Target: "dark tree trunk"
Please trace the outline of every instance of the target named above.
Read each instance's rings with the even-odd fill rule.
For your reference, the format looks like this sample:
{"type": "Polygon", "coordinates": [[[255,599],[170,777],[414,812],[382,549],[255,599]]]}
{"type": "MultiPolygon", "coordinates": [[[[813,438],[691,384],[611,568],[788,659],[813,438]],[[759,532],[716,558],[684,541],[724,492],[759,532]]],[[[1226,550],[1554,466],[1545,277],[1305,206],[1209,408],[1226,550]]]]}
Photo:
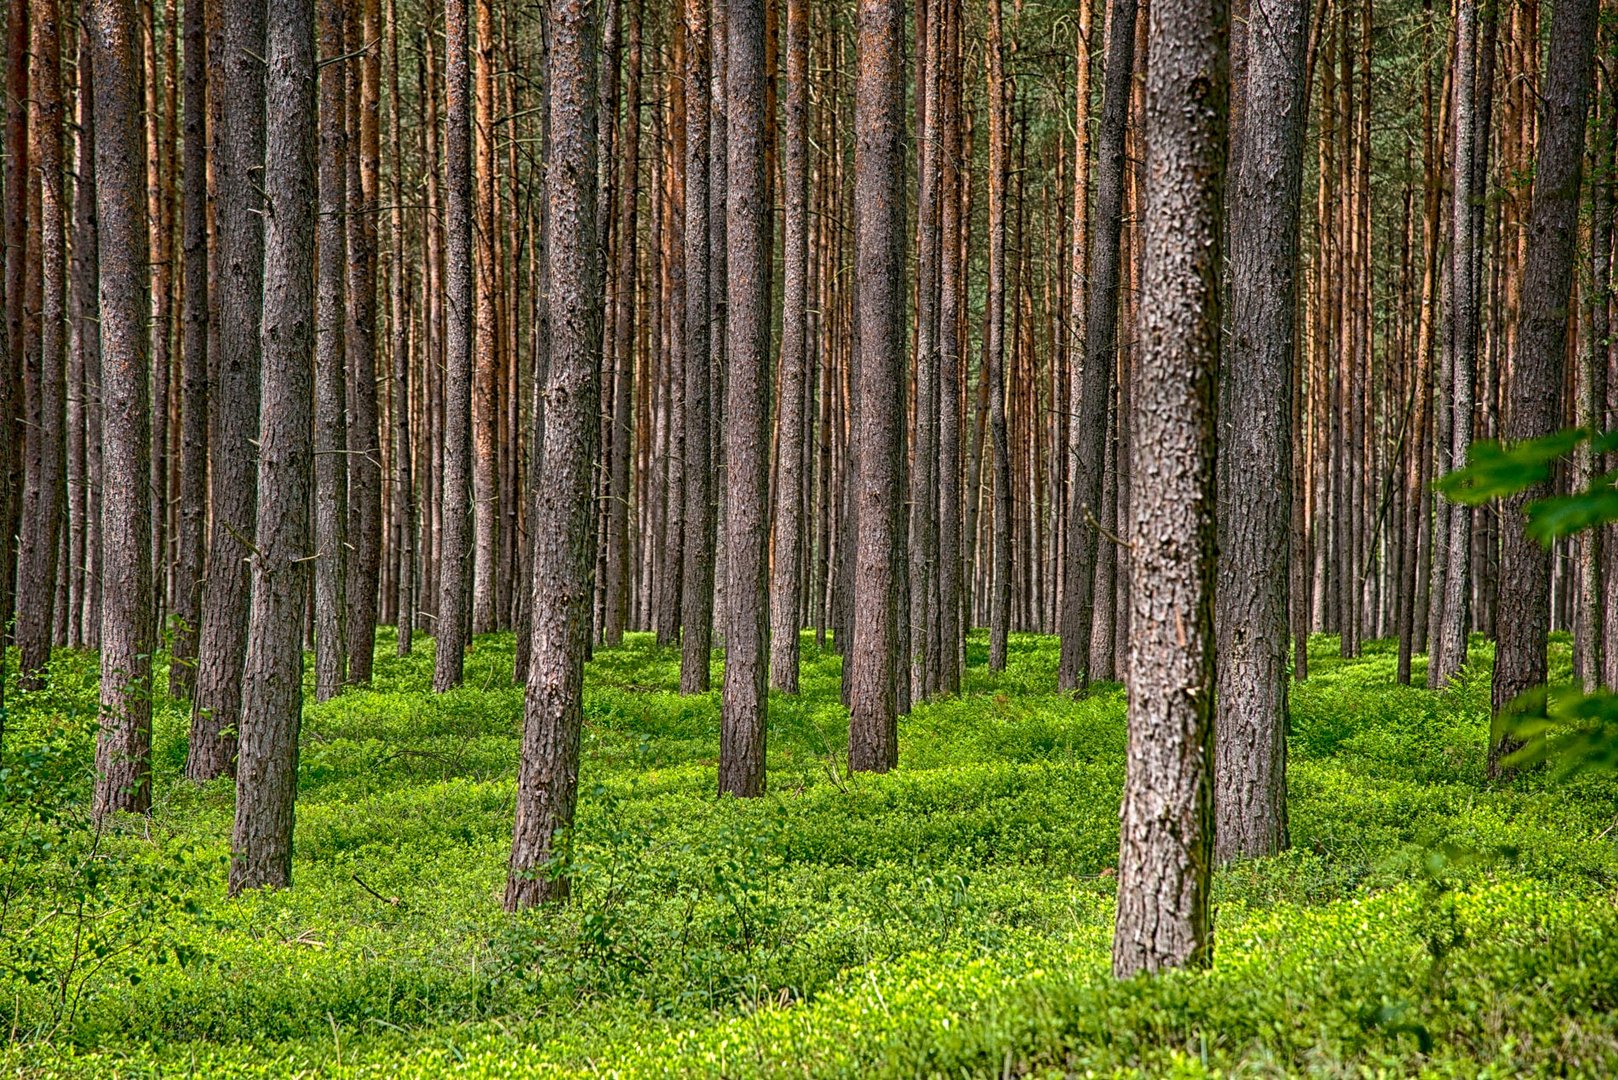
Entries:
{"type": "Polygon", "coordinates": [[[781,691],[797,694],[799,687],[799,635],[804,573],[803,547],[805,474],[797,464],[807,432],[804,400],[809,374],[807,356],[808,301],[808,189],[809,16],[806,0],[788,0],[786,20],[786,97],[783,146],[784,260],[779,446],[775,506],[774,568],[771,598],[771,684],[781,691]]]}
{"type": "Polygon", "coordinates": [[[302,692],[301,614],[309,578],[313,398],[310,357],[313,346],[316,56],[312,0],[268,0],[269,30],[266,53],[268,122],[264,188],[267,210],[264,236],[263,379],[257,513],[237,800],[229,880],[231,896],[249,888],[290,886],[302,692]]]}
{"type": "Polygon", "coordinates": [[[769,208],[765,162],[766,123],[765,0],[727,0],[727,152],[729,156],[726,224],[727,266],[725,417],[725,558],[727,615],[723,626],[725,654],[718,790],[741,797],[760,796],[765,789],[766,693],[769,660],[768,531],[768,482],[770,365],[769,208]]]}
{"type": "Polygon", "coordinates": [[[894,549],[901,518],[900,464],[903,442],[903,299],[901,258],[904,17],[903,0],[859,0],[855,151],[856,263],[855,280],[858,327],[857,529],[852,650],[845,650],[845,663],[851,663],[849,767],[861,771],[886,771],[897,765],[897,625],[894,549]]]}
{"type": "Polygon", "coordinates": [[[1090,654],[1095,559],[1099,537],[1095,524],[1101,505],[1107,383],[1116,366],[1119,251],[1125,169],[1125,140],[1133,74],[1137,7],[1134,0],[1114,0],[1109,22],[1101,122],[1097,147],[1094,226],[1091,230],[1084,352],[1074,359],[1081,372],[1077,414],[1074,418],[1074,448],[1069,498],[1059,685],[1064,689],[1083,689],[1089,675],[1084,669],[1090,654]]]}
{"type": "Polygon", "coordinates": [[[938,156],[942,167],[939,226],[940,240],[938,339],[940,398],[939,433],[939,478],[937,494],[938,560],[937,647],[939,669],[938,692],[946,695],[960,692],[964,645],[962,622],[962,464],[961,451],[963,364],[960,338],[963,261],[960,158],[961,146],[960,0],[944,0],[944,17],[939,120],[933,129],[943,139],[938,156]]]}
{"type": "Polygon", "coordinates": [[[940,227],[939,200],[941,150],[939,137],[941,36],[944,18],[942,0],[933,0],[931,7],[919,3],[916,10],[918,55],[916,64],[917,102],[917,313],[915,325],[914,400],[914,441],[910,480],[908,572],[908,610],[902,613],[909,630],[908,663],[899,678],[908,680],[911,700],[924,701],[937,691],[938,659],[933,616],[937,600],[938,550],[938,484],[940,424],[940,379],[938,349],[940,227]]]}
{"type": "Polygon", "coordinates": [[[532,646],[513,844],[504,903],[509,911],[568,896],[568,878],[549,872],[557,832],[572,826],[577,796],[584,654],[589,634],[592,490],[600,395],[597,358],[601,341],[600,252],[596,242],[597,78],[595,6],[568,0],[549,0],[548,103],[549,153],[545,190],[551,213],[548,257],[550,344],[540,484],[536,493],[532,646]]]}
{"type": "Polygon", "coordinates": [[[59,9],[56,0],[40,0],[30,14],[32,33],[32,166],[38,173],[41,297],[38,349],[30,349],[24,376],[26,471],[16,633],[22,686],[40,687],[50,655],[54,598],[65,498],[66,352],[68,327],[66,302],[67,274],[65,172],[63,168],[63,114],[59,9]]]}
{"type": "Polygon", "coordinates": [[[374,661],[382,537],[382,484],[376,353],[378,190],[380,159],[380,35],[379,0],[360,0],[349,8],[348,52],[359,52],[349,76],[349,129],[357,135],[357,144],[351,142],[348,159],[349,213],[346,218],[348,281],[348,319],[345,331],[348,372],[347,401],[350,417],[346,433],[346,463],[349,471],[348,542],[351,553],[346,566],[346,640],[348,681],[359,684],[370,683],[374,661]]]}
{"type": "Polygon", "coordinates": [[[93,0],[84,12],[94,71],[100,276],[99,292],[106,475],[103,508],[103,590],[100,669],[100,730],[97,743],[94,813],[98,820],[118,811],[148,813],[151,803],[151,663],[155,634],[150,557],[149,425],[146,274],[148,238],[142,195],[144,152],[141,116],[138,26],[132,0],[93,0]]]}
{"type": "MultiPolygon", "coordinates": [[[[1595,0],[1564,0],[1555,10],[1539,117],[1534,190],[1521,289],[1521,309],[1517,345],[1512,360],[1505,437],[1510,443],[1553,434],[1562,424],[1563,383],[1567,338],[1571,322],[1569,306],[1578,216],[1587,105],[1599,8],[1595,0]]],[[[1503,760],[1521,745],[1503,726],[1518,695],[1546,683],[1551,564],[1549,552],[1526,533],[1525,503],[1550,494],[1550,483],[1542,482],[1506,500],[1499,517],[1502,540],[1496,651],[1492,690],[1493,726],[1488,765],[1491,778],[1510,774],[1503,760]]]]}
{"type": "Polygon", "coordinates": [[[406,288],[411,273],[407,267],[402,173],[404,169],[398,49],[398,30],[395,0],[388,0],[386,29],[390,112],[390,148],[393,160],[390,176],[391,213],[389,303],[392,336],[393,532],[396,540],[394,589],[397,625],[396,655],[409,656],[415,620],[417,506],[412,464],[411,419],[411,328],[406,288]]]}
{"type": "Polygon", "coordinates": [[[319,204],[314,456],[314,540],[315,700],[324,702],[339,693],[346,679],[347,650],[345,629],[349,511],[345,348],[348,193],[347,173],[346,66],[347,21],[353,14],[349,0],[318,0],[319,72],[318,196],[319,204]]]}
{"type": "Polygon", "coordinates": [[[1211,961],[1213,683],[1215,672],[1212,626],[1215,561],[1215,386],[1220,347],[1221,204],[1226,122],[1226,7],[1223,0],[1153,0],[1150,11],[1151,60],[1145,117],[1147,191],[1141,337],[1133,413],[1135,487],[1132,493],[1132,624],[1128,759],[1123,801],[1113,968],[1118,977],[1211,961]]]}
{"type": "Polygon", "coordinates": [[[683,586],[681,590],[682,657],[680,691],[689,694],[709,691],[714,592],[714,532],[710,433],[711,371],[704,359],[710,355],[709,130],[710,117],[708,0],[685,0],[686,39],[685,58],[686,108],[684,254],[685,284],[684,352],[687,359],[684,370],[684,501],[683,586]]]}
{"type": "Polygon", "coordinates": [[[1219,519],[1218,658],[1215,782],[1217,854],[1222,861],[1273,854],[1287,845],[1286,750],[1288,695],[1288,604],[1292,479],[1292,379],[1303,142],[1307,103],[1304,75],[1310,0],[1289,0],[1266,8],[1266,18],[1249,23],[1244,41],[1245,96],[1230,197],[1229,355],[1224,366],[1220,418],[1220,488],[1241,495],[1224,501],[1219,519]]]}
{"type": "Polygon", "coordinates": [[[27,353],[26,295],[28,274],[29,144],[28,136],[30,0],[10,0],[7,13],[5,173],[5,291],[6,359],[0,367],[0,591],[0,626],[10,621],[14,611],[15,539],[11,526],[12,511],[20,499],[18,445],[21,430],[17,415],[23,395],[22,377],[27,353]]]}
{"type": "Polygon", "coordinates": [[[259,0],[222,0],[221,112],[215,161],[218,311],[219,327],[214,389],[209,401],[211,525],[187,776],[198,783],[230,772],[236,755],[236,732],[241,719],[242,683],[250,598],[249,547],[256,521],[261,348],[259,330],[263,289],[263,182],[265,106],[265,11],[259,0]]]}
{"type": "Polygon", "coordinates": [[[197,626],[200,614],[206,546],[208,468],[209,342],[212,331],[209,320],[207,166],[207,56],[203,0],[186,0],[184,10],[183,135],[182,286],[181,451],[175,597],[175,626],[170,669],[170,695],[189,699],[196,684],[197,626]]]}
{"type": "Polygon", "coordinates": [[[445,366],[443,412],[442,528],[438,561],[440,584],[437,618],[434,687],[440,693],[462,684],[466,644],[471,512],[471,408],[473,312],[473,212],[471,162],[471,87],[466,0],[445,0],[446,82],[446,245],[445,366]]]}

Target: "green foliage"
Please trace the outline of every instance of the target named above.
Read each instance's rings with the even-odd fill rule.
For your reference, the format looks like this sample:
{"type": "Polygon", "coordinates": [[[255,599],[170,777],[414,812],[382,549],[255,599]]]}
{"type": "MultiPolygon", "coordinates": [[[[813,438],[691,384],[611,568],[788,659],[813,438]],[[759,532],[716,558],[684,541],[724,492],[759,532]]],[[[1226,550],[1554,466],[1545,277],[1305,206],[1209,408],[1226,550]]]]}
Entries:
{"type": "MultiPolygon", "coordinates": [[[[1438,489],[1452,500],[1468,505],[1478,505],[1517,494],[1550,480],[1556,464],[1583,445],[1594,455],[1618,451],[1618,429],[1601,435],[1587,428],[1572,428],[1544,437],[1508,445],[1489,439],[1471,443],[1467,465],[1439,479],[1438,489]]],[[[1618,519],[1618,471],[1598,475],[1581,491],[1543,497],[1527,504],[1528,534],[1546,546],[1559,539],[1618,519]]]]}
{"type": "Polygon", "coordinates": [[[0,887],[6,890],[0,949],[0,1069],[36,1076],[170,1075],[525,1076],[603,1071],[624,1076],[1106,1074],[1599,1074],[1618,1064],[1617,792],[1599,777],[1541,771],[1504,790],[1483,785],[1489,646],[1476,640],[1467,679],[1449,695],[1392,686],[1396,653],[1383,642],[1344,662],[1331,639],[1317,640],[1310,681],[1293,690],[1291,852],[1219,872],[1216,963],[1211,971],[1117,984],[1108,963],[1125,732],[1123,692],[1108,685],[1081,702],[1055,692],[1055,639],[1014,635],[1009,671],[991,676],[974,637],[965,697],[920,707],[901,723],[901,769],[884,777],[847,774],[839,658],[805,641],[802,696],[771,696],[770,795],[754,802],[715,797],[718,695],[678,696],[678,655],[638,636],[622,649],[599,650],[586,678],[583,790],[570,853],[576,898],[563,909],[508,916],[498,910],[510,833],[523,695],[509,680],[510,636],[478,640],[463,691],[431,695],[431,642],[401,661],[383,634],[374,686],[306,709],[293,890],[223,899],[232,794],[227,781],[195,789],[182,780],[186,709],[159,695],[156,725],[156,808],[150,822],[122,821],[98,835],[85,819],[95,710],[93,657],[63,655],[45,692],[15,694],[0,777],[0,887]],[[74,960],[74,939],[100,943],[105,962],[74,960]]]}

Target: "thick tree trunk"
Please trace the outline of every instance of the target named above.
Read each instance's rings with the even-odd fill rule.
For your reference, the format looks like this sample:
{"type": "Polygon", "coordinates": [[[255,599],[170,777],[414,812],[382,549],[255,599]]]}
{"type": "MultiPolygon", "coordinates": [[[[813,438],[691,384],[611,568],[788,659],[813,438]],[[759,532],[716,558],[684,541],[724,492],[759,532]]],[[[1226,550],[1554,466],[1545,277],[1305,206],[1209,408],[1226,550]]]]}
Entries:
{"type": "Polygon", "coordinates": [[[504,904],[510,910],[568,897],[568,879],[550,871],[557,831],[571,828],[577,797],[584,652],[589,632],[592,490],[600,395],[597,357],[601,341],[600,252],[596,242],[597,75],[595,6],[568,0],[549,0],[548,102],[550,163],[546,171],[546,193],[551,215],[548,245],[550,344],[540,483],[536,498],[532,646],[513,844],[504,904]]]}
{"type": "Polygon", "coordinates": [[[434,688],[441,693],[460,685],[463,677],[468,619],[471,495],[471,397],[473,369],[473,200],[471,168],[471,87],[466,0],[445,0],[446,82],[446,245],[445,366],[443,413],[442,525],[438,563],[440,584],[437,618],[434,688]]]}
{"type": "Polygon", "coordinates": [[[265,106],[265,11],[259,0],[222,0],[221,113],[215,160],[218,308],[219,332],[214,391],[209,400],[211,530],[186,775],[199,783],[230,772],[236,755],[236,733],[241,720],[242,682],[250,604],[249,549],[256,522],[261,348],[259,331],[263,290],[263,181],[265,106]]]}
{"type": "Polygon", "coordinates": [[[105,459],[100,695],[100,729],[97,742],[93,813],[98,820],[118,811],[147,813],[151,805],[151,664],[155,635],[150,558],[149,425],[146,274],[148,236],[142,196],[143,145],[137,23],[132,0],[93,0],[84,11],[94,70],[100,275],[99,290],[105,459]]]}
{"type": "Polygon", "coordinates": [[[1136,0],[1113,0],[1105,62],[1105,80],[1096,167],[1094,227],[1090,236],[1084,349],[1076,361],[1081,370],[1069,497],[1059,684],[1063,689],[1082,689],[1086,683],[1092,616],[1095,555],[1099,538],[1095,524],[1101,505],[1107,383],[1116,366],[1119,250],[1125,168],[1125,140],[1134,66],[1136,0]]]}
{"type": "Polygon", "coordinates": [[[1288,604],[1292,482],[1292,379],[1303,142],[1307,103],[1304,74],[1310,0],[1287,0],[1266,7],[1266,18],[1249,23],[1245,37],[1245,95],[1230,196],[1229,355],[1222,372],[1220,488],[1240,495],[1224,500],[1219,517],[1219,584],[1216,609],[1218,662],[1215,780],[1217,855],[1222,861],[1273,854],[1287,845],[1286,746],[1288,703],[1288,604]]]}
{"type": "MultiPolygon", "coordinates": [[[[725,559],[727,615],[723,626],[725,658],[718,790],[741,797],[761,796],[765,788],[767,678],[769,661],[768,508],[770,375],[769,208],[765,162],[766,123],[765,0],[727,0],[727,152],[729,156],[726,223],[727,269],[725,415],[725,559]]],[[[701,362],[692,353],[687,363],[701,362]]]]}
{"type": "Polygon", "coordinates": [[[354,14],[350,0],[318,0],[319,75],[318,196],[319,204],[314,459],[314,544],[315,700],[324,702],[339,693],[346,680],[346,601],[349,510],[345,347],[348,300],[346,293],[348,194],[347,172],[346,65],[347,22],[354,14]]]}
{"type": "Polygon", "coordinates": [[[57,579],[62,517],[64,509],[67,315],[66,176],[63,166],[63,113],[59,8],[55,0],[40,0],[30,13],[32,32],[32,164],[38,175],[40,268],[42,301],[38,350],[30,350],[24,373],[26,470],[16,635],[19,652],[20,683],[25,687],[41,687],[52,644],[52,603],[57,579]]]}
{"type": "Polygon", "coordinates": [[[804,499],[807,474],[797,466],[801,448],[808,435],[804,405],[806,386],[810,378],[807,355],[808,292],[809,20],[807,0],[788,0],[786,19],[786,69],[787,89],[783,154],[784,250],[784,285],[780,374],[780,418],[775,509],[774,561],[771,598],[771,684],[781,691],[797,694],[799,687],[799,636],[804,574],[804,499]]]}
{"type": "Polygon", "coordinates": [[[268,0],[265,198],[263,336],[263,398],[258,483],[263,496],[258,502],[237,800],[229,880],[231,896],[249,888],[290,886],[302,692],[301,612],[308,586],[311,531],[313,389],[309,359],[313,345],[316,57],[312,0],[268,0]]]}
{"type": "MultiPolygon", "coordinates": [[[[1570,319],[1569,303],[1577,229],[1586,115],[1599,7],[1595,0],[1565,0],[1555,10],[1540,112],[1534,193],[1522,283],[1520,325],[1512,363],[1505,436],[1510,443],[1553,434],[1562,424],[1563,378],[1570,319]]],[[[1547,636],[1550,626],[1550,553],[1526,533],[1525,504],[1550,493],[1550,485],[1542,482],[1506,500],[1500,515],[1502,542],[1496,651],[1492,690],[1493,726],[1488,765],[1491,778],[1510,773],[1503,760],[1522,744],[1504,728],[1515,698],[1547,680],[1547,636]]]]}
{"type": "Polygon", "coordinates": [[[1140,357],[1133,412],[1135,489],[1132,493],[1132,625],[1128,757],[1123,801],[1113,970],[1120,977],[1211,960],[1212,769],[1214,656],[1212,630],[1215,559],[1215,395],[1220,345],[1221,205],[1227,80],[1223,0],[1153,0],[1150,13],[1151,66],[1148,77],[1145,138],[1147,190],[1140,357]]]}

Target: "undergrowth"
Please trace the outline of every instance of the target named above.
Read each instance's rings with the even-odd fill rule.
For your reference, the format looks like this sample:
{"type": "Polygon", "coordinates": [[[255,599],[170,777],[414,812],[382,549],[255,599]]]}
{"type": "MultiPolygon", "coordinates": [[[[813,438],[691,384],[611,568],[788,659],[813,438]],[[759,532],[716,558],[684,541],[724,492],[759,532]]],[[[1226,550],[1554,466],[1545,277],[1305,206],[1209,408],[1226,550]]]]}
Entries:
{"type": "MultiPolygon", "coordinates": [[[[639,636],[589,666],[572,904],[513,917],[501,913],[523,695],[512,683],[510,635],[482,637],[469,657],[465,689],[433,696],[429,639],[401,660],[382,635],[374,686],[305,710],[293,889],[227,902],[223,894],[233,792],[228,780],[197,788],[184,783],[186,703],[156,702],[154,815],[96,832],[86,820],[96,711],[93,656],[59,654],[45,691],[8,691],[0,818],[0,1068],[23,1075],[715,1075],[1250,1074],[1608,1075],[1618,1070],[1618,793],[1609,777],[1565,780],[1530,772],[1503,788],[1483,782],[1490,650],[1479,641],[1459,686],[1444,694],[1394,686],[1395,653],[1387,642],[1340,661],[1335,638],[1315,639],[1309,680],[1292,690],[1290,852],[1220,871],[1214,968],[1119,984],[1108,975],[1124,734],[1122,689],[1106,684],[1078,703],[1055,692],[1056,640],[1015,635],[1009,671],[991,676],[974,637],[964,696],[919,707],[901,722],[901,768],[883,777],[847,773],[839,658],[805,638],[802,695],[770,697],[769,796],[751,803],[715,797],[719,695],[678,696],[678,654],[639,636]]],[[[1553,642],[1552,674],[1567,678],[1568,645],[1553,642]]]]}

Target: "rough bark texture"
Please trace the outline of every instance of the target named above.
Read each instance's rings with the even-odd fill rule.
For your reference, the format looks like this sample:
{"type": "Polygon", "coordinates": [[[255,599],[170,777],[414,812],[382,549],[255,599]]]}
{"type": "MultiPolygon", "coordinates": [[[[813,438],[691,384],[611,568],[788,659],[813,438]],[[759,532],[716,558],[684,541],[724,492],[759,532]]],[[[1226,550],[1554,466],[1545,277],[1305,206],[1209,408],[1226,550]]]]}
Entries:
{"type": "Polygon", "coordinates": [[[993,468],[992,552],[990,582],[990,642],[988,664],[990,671],[1005,670],[1012,597],[1012,473],[1006,410],[1006,280],[1007,186],[1010,179],[1010,94],[1004,69],[1001,0],[988,0],[989,30],[987,42],[989,110],[989,240],[985,359],[989,389],[989,426],[993,468]]]}
{"type": "MultiPolygon", "coordinates": [[[[940,385],[938,343],[940,225],[939,221],[939,134],[942,4],[935,0],[931,5],[917,4],[917,94],[917,270],[914,377],[915,393],[913,418],[914,440],[910,473],[908,554],[908,610],[902,614],[908,623],[909,647],[900,681],[908,680],[911,700],[923,701],[936,692],[939,675],[934,619],[938,595],[938,500],[940,385]]],[[[791,399],[783,402],[783,448],[787,413],[791,399]]],[[[783,396],[789,396],[783,371],[783,396]]]]}
{"type": "Polygon", "coordinates": [[[1097,146],[1094,227],[1091,232],[1084,349],[1075,362],[1080,366],[1078,411],[1074,421],[1073,481],[1070,485],[1067,528],[1068,546],[1064,578],[1059,685],[1064,689],[1082,689],[1087,681],[1094,593],[1094,566],[1099,537],[1095,524],[1101,512],[1107,383],[1116,366],[1119,249],[1125,169],[1125,138],[1134,65],[1136,0],[1114,0],[1109,20],[1101,123],[1097,146]]]}
{"type": "Polygon", "coordinates": [[[348,190],[345,55],[348,19],[351,15],[349,0],[318,0],[318,47],[322,62],[318,77],[319,117],[318,154],[319,248],[315,352],[314,507],[315,566],[314,573],[315,700],[326,701],[337,694],[346,680],[346,602],[349,505],[345,351],[348,190]]]}
{"type": "Polygon", "coordinates": [[[199,783],[232,770],[239,724],[250,590],[248,547],[255,525],[260,376],[259,324],[263,289],[263,181],[265,106],[265,5],[255,0],[220,0],[223,25],[220,92],[223,97],[215,160],[219,348],[209,418],[211,527],[187,775],[199,783]]]}
{"type": "Polygon", "coordinates": [[[406,234],[401,173],[405,166],[402,135],[397,21],[395,0],[387,0],[387,48],[390,112],[390,147],[394,164],[390,173],[391,227],[389,302],[392,327],[392,369],[393,501],[396,571],[394,584],[397,625],[396,650],[398,656],[408,656],[412,650],[417,582],[416,565],[417,507],[412,458],[411,409],[412,330],[406,291],[410,272],[406,259],[406,234]]]}
{"type": "Polygon", "coordinates": [[[567,897],[569,881],[552,861],[572,824],[577,795],[584,655],[589,634],[593,470],[600,395],[597,357],[601,340],[600,250],[596,242],[597,75],[595,5],[582,0],[549,0],[548,109],[550,163],[547,171],[550,347],[540,481],[536,496],[531,654],[513,844],[504,902],[509,910],[567,897]]]}
{"type": "Polygon", "coordinates": [[[897,765],[896,659],[897,639],[893,553],[901,518],[900,462],[903,434],[903,300],[901,259],[904,14],[902,0],[859,0],[855,127],[856,287],[858,371],[857,479],[854,489],[857,516],[852,649],[845,651],[845,663],[851,664],[849,768],[862,771],[885,771],[897,765]]]}
{"type": "Polygon", "coordinates": [[[315,50],[312,0],[268,0],[270,27],[266,52],[268,119],[266,170],[265,281],[262,327],[263,385],[257,515],[236,812],[228,890],[290,886],[302,692],[302,614],[309,578],[313,397],[310,359],[314,342],[315,50]]]}
{"type": "Polygon", "coordinates": [[[65,173],[63,167],[63,113],[59,8],[55,0],[40,0],[31,11],[32,116],[31,159],[39,180],[38,226],[42,307],[39,314],[39,347],[29,349],[24,375],[26,461],[19,580],[20,603],[15,626],[22,686],[40,686],[52,646],[52,598],[57,581],[62,515],[65,507],[66,425],[67,267],[65,173]]]}
{"type": "Polygon", "coordinates": [[[207,161],[207,56],[203,0],[186,0],[184,7],[183,138],[182,166],[184,187],[181,228],[182,268],[181,450],[173,641],[170,671],[170,695],[179,698],[190,698],[196,683],[197,628],[200,613],[206,545],[208,467],[209,337],[207,161]]]}
{"type": "MultiPolygon", "coordinates": [[[[1561,427],[1567,335],[1572,322],[1569,306],[1583,159],[1585,123],[1599,8],[1595,0],[1563,0],[1555,9],[1539,117],[1535,183],[1522,284],[1520,324],[1512,364],[1505,434],[1509,443],[1550,435],[1561,427]]],[[[1500,516],[1501,548],[1496,652],[1492,688],[1493,728],[1487,768],[1494,778],[1506,771],[1502,760],[1522,744],[1508,734],[1503,723],[1515,698],[1546,681],[1551,567],[1549,551],[1526,534],[1525,504],[1550,493],[1549,483],[1540,483],[1506,501],[1500,516]]]]}
{"type": "Polygon", "coordinates": [[[726,656],[723,685],[719,791],[743,797],[762,795],[765,786],[766,692],[769,659],[768,534],[768,481],[770,372],[769,209],[765,160],[766,116],[765,0],[727,0],[727,150],[729,157],[726,226],[727,261],[726,354],[724,449],[727,492],[724,521],[727,616],[723,627],[726,656]]]}
{"type": "Polygon", "coordinates": [[[350,6],[349,52],[361,52],[351,63],[349,129],[357,135],[357,144],[350,147],[348,173],[350,213],[346,220],[348,280],[348,319],[345,333],[348,370],[347,405],[350,415],[345,435],[349,476],[348,537],[350,552],[346,567],[346,644],[348,681],[363,685],[371,680],[375,649],[382,536],[382,484],[376,360],[377,322],[378,181],[380,153],[380,25],[378,0],[360,0],[350,6]]]}
{"type": "Polygon", "coordinates": [[[21,380],[26,352],[26,320],[29,144],[28,135],[29,65],[26,59],[30,33],[29,0],[10,0],[7,11],[6,118],[4,173],[5,293],[6,356],[0,367],[0,621],[8,620],[13,612],[15,540],[11,527],[11,511],[19,495],[15,416],[23,391],[21,380]]]}
{"type": "Polygon", "coordinates": [[[804,473],[797,463],[806,434],[804,400],[808,373],[806,355],[808,309],[808,186],[809,18],[806,0],[788,0],[786,20],[786,95],[782,167],[784,214],[784,288],[781,345],[779,451],[775,504],[774,562],[772,583],[770,684],[787,693],[798,693],[800,611],[803,597],[804,473]]]}
{"type": "Polygon", "coordinates": [[[1241,494],[1222,503],[1219,518],[1219,582],[1216,613],[1218,657],[1216,767],[1217,856],[1222,860],[1271,854],[1287,845],[1286,766],[1289,572],[1292,482],[1292,379],[1303,139],[1306,115],[1304,70],[1310,0],[1282,0],[1265,6],[1266,18],[1250,23],[1245,39],[1245,102],[1230,196],[1229,353],[1224,363],[1220,420],[1220,489],[1241,494]]]}
{"type": "Polygon", "coordinates": [[[1224,0],[1154,0],[1150,12],[1151,59],[1145,113],[1147,195],[1140,350],[1133,393],[1132,604],[1128,759],[1123,800],[1113,970],[1118,977],[1211,961],[1212,781],[1214,656],[1211,627],[1215,570],[1215,396],[1220,344],[1221,207],[1227,74],[1224,0]]]}
{"type": "Polygon", "coordinates": [[[710,95],[704,91],[709,81],[709,43],[708,0],[685,0],[686,38],[685,59],[686,107],[684,254],[685,278],[685,319],[684,415],[685,419],[683,585],[681,590],[682,658],[680,684],[681,693],[704,693],[709,690],[714,594],[714,530],[710,428],[712,385],[710,366],[700,360],[710,354],[711,304],[709,201],[709,151],[710,95]]]}
{"type": "Polygon", "coordinates": [[[149,428],[146,273],[148,236],[142,196],[144,155],[137,45],[138,28],[132,0],[93,0],[84,11],[96,84],[95,108],[100,274],[99,288],[105,469],[100,687],[101,724],[97,742],[94,814],[98,819],[117,811],[148,812],[151,805],[151,660],[154,638],[150,537],[149,428]]]}
{"type": "Polygon", "coordinates": [[[471,163],[471,88],[466,0],[446,0],[444,5],[446,53],[446,133],[445,358],[443,417],[442,523],[439,564],[440,588],[437,614],[434,689],[441,692],[461,685],[467,639],[471,496],[471,414],[473,290],[473,218],[471,163]]]}

